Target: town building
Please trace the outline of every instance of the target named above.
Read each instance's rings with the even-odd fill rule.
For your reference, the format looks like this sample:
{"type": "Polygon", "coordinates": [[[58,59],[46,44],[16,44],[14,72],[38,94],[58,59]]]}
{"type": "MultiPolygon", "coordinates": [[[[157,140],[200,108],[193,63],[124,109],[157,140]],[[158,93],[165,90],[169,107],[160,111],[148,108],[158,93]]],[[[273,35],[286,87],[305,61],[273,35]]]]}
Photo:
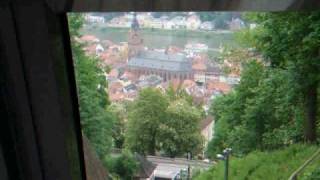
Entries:
{"type": "Polygon", "coordinates": [[[150,75],[152,74],[160,76],[164,81],[167,81],[173,79],[185,80],[186,79],[193,79],[192,64],[191,60],[181,53],[169,53],[167,49],[163,52],[160,51],[144,50],[143,45],[143,40],[139,32],[139,24],[135,15],[129,33],[128,43],[129,53],[127,67],[128,70],[136,74],[141,75],[150,75]]]}
{"type": "Polygon", "coordinates": [[[105,23],[105,21],[104,17],[90,15],[91,14],[85,16],[85,20],[90,23],[105,23]]]}
{"type": "Polygon", "coordinates": [[[189,43],[185,45],[185,52],[190,55],[193,56],[200,53],[206,53],[208,50],[209,49],[207,45],[202,43],[189,43]]]}
{"type": "Polygon", "coordinates": [[[143,49],[143,38],[141,37],[139,29],[140,29],[139,24],[137,20],[136,15],[135,15],[131,25],[131,28],[129,32],[128,43],[128,57],[129,59],[135,56],[140,53],[143,49]]]}
{"type": "Polygon", "coordinates": [[[214,122],[212,117],[211,116],[207,116],[204,120],[202,120],[200,125],[201,129],[201,133],[204,138],[205,142],[204,140],[204,147],[206,147],[211,140],[213,136],[213,130],[214,122]]]}
{"type": "Polygon", "coordinates": [[[244,21],[243,21],[239,18],[232,18],[231,23],[230,21],[229,26],[230,30],[234,31],[239,30],[244,27],[244,21]]]}
{"type": "Polygon", "coordinates": [[[195,30],[199,29],[200,25],[201,25],[201,21],[199,16],[197,15],[192,15],[188,17],[186,23],[186,25],[187,29],[191,30],[195,30]]]}
{"type": "Polygon", "coordinates": [[[176,29],[185,29],[186,27],[186,18],[183,16],[177,16],[173,18],[172,17],[171,21],[174,26],[173,28],[176,29]]]}
{"type": "Polygon", "coordinates": [[[215,27],[213,22],[207,21],[203,22],[200,26],[199,29],[204,30],[205,30],[209,31],[214,30],[215,27]]]}

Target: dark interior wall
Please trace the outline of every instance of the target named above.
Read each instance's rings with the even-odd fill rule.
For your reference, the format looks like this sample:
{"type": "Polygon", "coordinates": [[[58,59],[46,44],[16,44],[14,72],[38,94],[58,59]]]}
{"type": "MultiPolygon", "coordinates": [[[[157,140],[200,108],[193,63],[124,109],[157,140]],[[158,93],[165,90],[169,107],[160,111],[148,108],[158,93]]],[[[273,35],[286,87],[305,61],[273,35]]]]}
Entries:
{"type": "Polygon", "coordinates": [[[113,11],[198,11],[231,10],[235,11],[248,10],[268,11],[291,10],[317,10],[320,6],[320,1],[315,0],[209,0],[72,0],[0,0],[0,113],[1,117],[0,132],[0,179],[10,179],[14,180],[25,179],[39,180],[43,179],[50,180],[56,180],[85,179],[85,170],[78,108],[68,30],[66,12],[113,11]]]}
{"type": "Polygon", "coordinates": [[[2,146],[0,143],[0,176],[2,180],[8,180],[8,175],[7,168],[5,163],[4,156],[2,148],[2,146]]]}
{"type": "Polygon", "coordinates": [[[310,9],[317,10],[320,6],[319,0],[89,0],[91,1],[83,0],[74,0],[73,3],[69,3],[66,7],[71,7],[70,11],[80,12],[101,11],[99,12],[106,11],[272,11],[293,10],[310,9]]]}
{"type": "Polygon", "coordinates": [[[3,80],[1,91],[1,104],[4,117],[1,128],[5,129],[5,135],[0,137],[7,168],[10,169],[9,178],[14,180],[23,179],[30,179],[35,180],[39,179],[79,180],[85,178],[83,155],[77,97],[74,83],[72,61],[66,15],[53,13],[44,1],[40,0],[31,1],[14,1],[0,6],[0,19],[2,23],[0,27],[1,70],[0,74],[3,80]]]}

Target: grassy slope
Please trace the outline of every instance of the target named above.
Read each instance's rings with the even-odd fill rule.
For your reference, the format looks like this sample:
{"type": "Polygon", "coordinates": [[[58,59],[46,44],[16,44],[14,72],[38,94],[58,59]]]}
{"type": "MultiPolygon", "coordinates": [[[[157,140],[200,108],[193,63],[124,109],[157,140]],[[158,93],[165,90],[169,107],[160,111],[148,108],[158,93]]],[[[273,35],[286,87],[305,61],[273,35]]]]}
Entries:
{"type": "MultiPolygon", "coordinates": [[[[281,180],[288,179],[291,174],[316,151],[317,147],[313,146],[299,145],[293,145],[285,149],[271,152],[254,152],[242,158],[237,158],[231,157],[230,167],[229,172],[229,179],[232,180],[281,180]]],[[[222,180],[224,177],[224,163],[220,162],[217,166],[213,168],[206,172],[202,173],[194,179],[198,180],[222,180]]],[[[319,157],[312,165],[305,170],[302,176],[306,176],[308,175],[317,168],[320,168],[320,162],[319,157]]]]}

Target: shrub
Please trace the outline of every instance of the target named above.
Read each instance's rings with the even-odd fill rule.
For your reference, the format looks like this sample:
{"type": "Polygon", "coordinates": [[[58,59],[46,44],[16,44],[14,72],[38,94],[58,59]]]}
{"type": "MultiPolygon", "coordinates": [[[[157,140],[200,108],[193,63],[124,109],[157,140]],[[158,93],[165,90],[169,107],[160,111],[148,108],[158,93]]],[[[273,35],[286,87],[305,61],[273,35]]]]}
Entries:
{"type": "MultiPolygon", "coordinates": [[[[268,180],[279,180],[286,179],[317,150],[315,146],[311,146],[296,144],[281,150],[265,152],[260,152],[258,151],[250,153],[246,156],[242,158],[238,158],[231,156],[230,161],[229,174],[230,180],[246,180],[244,179],[257,180],[265,179],[268,180]]],[[[206,180],[217,179],[219,180],[224,178],[224,164],[221,160],[216,166],[194,178],[196,180],[206,180]]],[[[318,177],[319,172],[315,171],[316,172],[312,173],[314,177],[318,177]]],[[[305,174],[310,173],[306,170],[305,174]]],[[[319,166],[319,161],[318,164],[314,164],[319,166]]]]}

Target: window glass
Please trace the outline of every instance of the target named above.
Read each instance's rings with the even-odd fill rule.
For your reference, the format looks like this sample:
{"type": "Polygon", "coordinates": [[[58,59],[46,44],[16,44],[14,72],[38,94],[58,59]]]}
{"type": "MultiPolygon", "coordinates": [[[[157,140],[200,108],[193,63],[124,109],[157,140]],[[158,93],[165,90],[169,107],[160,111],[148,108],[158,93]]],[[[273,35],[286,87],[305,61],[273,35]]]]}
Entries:
{"type": "MultiPolygon", "coordinates": [[[[87,170],[100,172],[101,177],[111,177],[117,179],[200,179],[223,179],[227,174],[233,179],[258,179],[262,177],[273,179],[287,179],[317,148],[310,144],[317,141],[316,133],[319,128],[316,103],[319,86],[319,36],[320,17],[319,12],[302,13],[292,12],[273,13],[237,12],[121,12],[93,13],[72,13],[68,14],[80,109],[82,131],[84,138],[87,170]]],[[[305,177],[316,177],[317,173],[315,164],[305,171],[305,177]]]]}

